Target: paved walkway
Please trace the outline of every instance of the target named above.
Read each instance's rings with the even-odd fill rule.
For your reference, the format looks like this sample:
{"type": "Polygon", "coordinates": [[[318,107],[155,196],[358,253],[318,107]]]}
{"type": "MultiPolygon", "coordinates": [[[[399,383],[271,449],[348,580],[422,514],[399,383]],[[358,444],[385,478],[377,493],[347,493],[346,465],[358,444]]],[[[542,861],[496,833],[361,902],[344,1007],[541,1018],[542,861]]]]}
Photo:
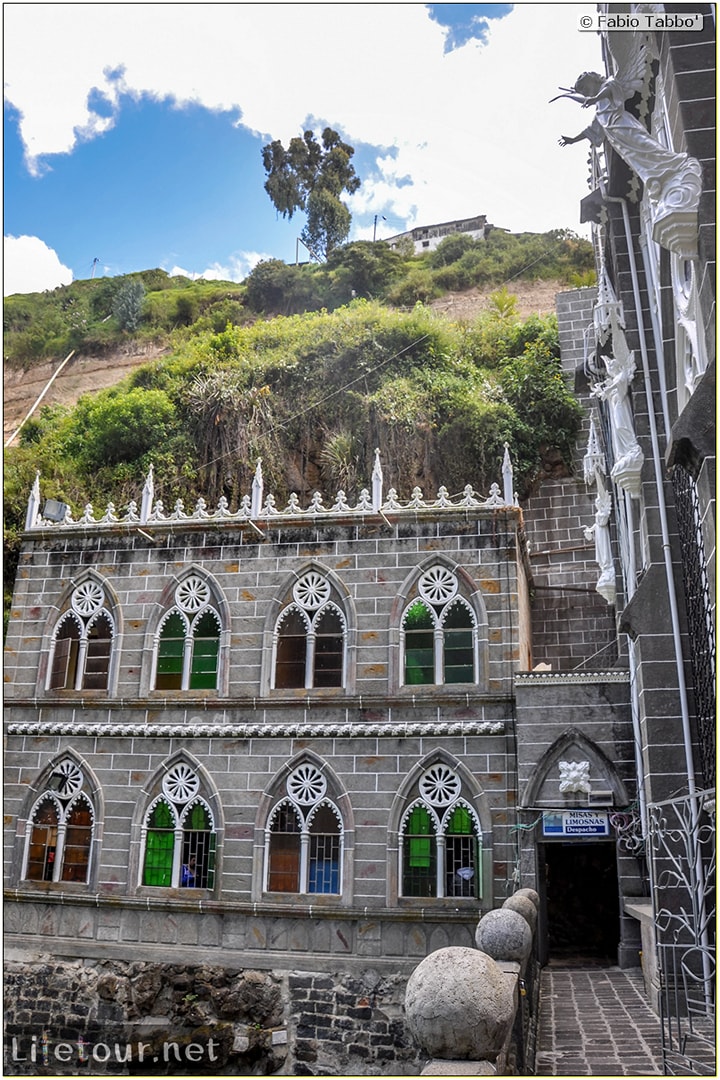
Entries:
{"type": "Polygon", "coordinates": [[[541,980],[535,1076],[642,1076],[663,1074],[660,1020],[647,1003],[640,969],[622,970],[618,968],[566,968],[549,966],[542,969],[541,980]]]}

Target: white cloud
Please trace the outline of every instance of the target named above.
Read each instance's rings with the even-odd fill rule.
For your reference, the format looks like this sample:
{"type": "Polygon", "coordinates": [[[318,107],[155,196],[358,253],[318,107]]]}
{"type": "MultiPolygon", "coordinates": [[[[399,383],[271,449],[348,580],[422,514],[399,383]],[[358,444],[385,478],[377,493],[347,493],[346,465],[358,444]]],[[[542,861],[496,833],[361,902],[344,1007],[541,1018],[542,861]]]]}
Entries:
{"type": "Polygon", "coordinates": [[[72,271],[61,263],[55,251],[47,246],[40,238],[32,236],[4,236],[4,296],[20,293],[39,292],[56,288],[62,285],[71,283],[73,279],[72,271]]]}
{"type": "Polygon", "coordinates": [[[254,252],[237,252],[230,256],[225,266],[217,262],[200,272],[187,270],[175,265],[166,272],[171,276],[185,276],[192,280],[201,279],[209,281],[221,281],[242,282],[256,265],[263,260],[274,258],[272,255],[254,252]]]}
{"type": "Polygon", "coordinates": [[[424,4],[59,4],[6,6],[6,41],[32,42],[32,47],[8,50],[5,72],[7,98],[21,113],[21,132],[31,169],[41,172],[44,155],[71,151],[78,139],[94,137],[114,121],[88,108],[88,94],[94,87],[114,108],[121,107],[120,93],[145,94],[242,114],[242,124],[263,135],[287,141],[311,117],[340,128],[351,142],[395,149],[395,154],[379,158],[377,172],[353,199],[354,212],[387,212],[406,221],[432,221],[484,212],[496,224],[520,231],[577,226],[578,202],[586,192],[586,156],[581,145],[563,150],[556,144],[561,133],[575,134],[588,119],[569,101],[547,104],[560,83],[568,85],[580,71],[600,65],[597,37],[577,30],[578,11],[595,11],[594,5],[520,3],[505,18],[491,21],[485,44],[474,40],[446,54],[444,29],[430,19],[424,4]],[[412,183],[398,186],[398,179],[410,175],[412,183]]]}

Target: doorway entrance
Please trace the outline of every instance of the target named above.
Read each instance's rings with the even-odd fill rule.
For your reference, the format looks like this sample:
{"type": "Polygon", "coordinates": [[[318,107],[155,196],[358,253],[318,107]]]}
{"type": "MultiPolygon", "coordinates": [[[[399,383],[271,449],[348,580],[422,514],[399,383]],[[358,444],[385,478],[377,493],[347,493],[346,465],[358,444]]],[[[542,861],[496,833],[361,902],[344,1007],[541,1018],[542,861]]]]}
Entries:
{"type": "Polygon", "coordinates": [[[540,944],[543,963],[555,961],[562,963],[578,960],[610,965],[617,964],[620,933],[620,919],[616,851],[614,842],[594,842],[571,841],[541,844],[539,848],[541,896],[544,918],[540,944]]]}

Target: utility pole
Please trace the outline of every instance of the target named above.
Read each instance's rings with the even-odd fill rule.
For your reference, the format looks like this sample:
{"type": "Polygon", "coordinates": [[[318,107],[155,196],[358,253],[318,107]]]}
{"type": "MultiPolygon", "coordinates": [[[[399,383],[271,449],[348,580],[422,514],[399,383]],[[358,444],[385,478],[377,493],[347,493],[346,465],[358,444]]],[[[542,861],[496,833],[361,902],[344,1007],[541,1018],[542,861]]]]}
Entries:
{"type": "Polygon", "coordinates": [[[93,260],[92,267],[91,279],[94,279],[95,275],[95,271],[96,267],[99,262],[99,258],[95,257],[93,260]]]}

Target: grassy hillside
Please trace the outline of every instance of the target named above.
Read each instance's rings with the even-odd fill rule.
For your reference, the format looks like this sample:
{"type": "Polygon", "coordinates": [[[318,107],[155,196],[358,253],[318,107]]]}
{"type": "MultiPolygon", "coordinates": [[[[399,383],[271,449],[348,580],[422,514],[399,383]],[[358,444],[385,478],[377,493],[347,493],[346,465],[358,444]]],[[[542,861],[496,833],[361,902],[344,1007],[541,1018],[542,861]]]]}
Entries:
{"type": "Polygon", "coordinates": [[[384,243],[355,242],[338,249],[325,264],[288,265],[276,259],[260,263],[243,283],[194,281],[155,269],[121,277],[81,280],[48,292],[16,295],[6,298],[4,313],[4,361],[12,367],[26,367],[47,357],[61,358],[73,349],[80,354],[102,355],[132,338],[144,342],[165,343],[190,331],[223,330],[228,323],[242,325],[263,316],[335,309],[356,298],[377,299],[394,306],[406,307],[438,297],[447,291],[539,278],[556,279],[571,286],[593,283],[594,276],[591,244],[568,232],[559,230],[544,234],[510,234],[495,230],[485,241],[475,241],[462,233],[447,237],[434,252],[419,256],[393,251],[384,243]]]}

